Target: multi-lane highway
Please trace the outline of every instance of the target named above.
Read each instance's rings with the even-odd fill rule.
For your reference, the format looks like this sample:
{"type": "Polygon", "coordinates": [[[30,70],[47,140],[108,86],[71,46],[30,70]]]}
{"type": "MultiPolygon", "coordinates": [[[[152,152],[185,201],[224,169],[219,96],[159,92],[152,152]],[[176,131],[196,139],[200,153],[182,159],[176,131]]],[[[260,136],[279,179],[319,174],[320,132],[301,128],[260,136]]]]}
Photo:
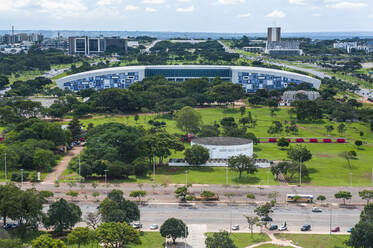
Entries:
{"type": "MultiPolygon", "coordinates": [[[[257,207],[252,205],[248,206],[241,205],[237,206],[214,205],[210,206],[203,204],[193,204],[186,206],[181,206],[178,204],[152,204],[140,207],[141,215],[141,221],[144,229],[149,229],[150,225],[155,224],[161,225],[167,218],[174,217],[182,219],[188,224],[197,224],[206,225],[208,233],[221,230],[229,230],[231,225],[240,224],[240,231],[249,232],[248,226],[244,215],[248,215],[255,216],[254,209],[257,207]]],[[[312,205],[298,206],[290,204],[288,205],[281,205],[274,208],[274,213],[272,214],[273,224],[281,225],[286,222],[289,232],[300,233],[300,227],[305,224],[310,224],[312,228],[312,233],[328,233],[330,228],[330,221],[332,227],[340,226],[342,232],[346,233],[347,229],[354,226],[359,220],[361,208],[332,208],[332,211],[326,207],[322,213],[312,213],[312,205]]],[[[84,215],[88,213],[97,211],[97,204],[93,203],[81,203],[80,206],[84,215]]]]}

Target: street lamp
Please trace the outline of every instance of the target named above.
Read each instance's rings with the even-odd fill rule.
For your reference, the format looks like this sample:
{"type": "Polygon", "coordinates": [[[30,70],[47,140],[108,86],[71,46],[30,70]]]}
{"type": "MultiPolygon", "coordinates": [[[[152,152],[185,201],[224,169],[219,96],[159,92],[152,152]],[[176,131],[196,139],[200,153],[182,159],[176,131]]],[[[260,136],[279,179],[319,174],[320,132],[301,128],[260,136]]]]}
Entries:
{"type": "Polygon", "coordinates": [[[188,170],[185,171],[186,175],[186,187],[188,187],[188,170]]]}
{"type": "Polygon", "coordinates": [[[350,187],[352,187],[352,173],[350,173],[350,187]]]}
{"type": "Polygon", "coordinates": [[[226,185],[228,185],[228,164],[226,167],[226,185]]]}
{"type": "Polygon", "coordinates": [[[330,234],[331,236],[332,224],[332,206],[330,206],[330,234]]]}
{"type": "Polygon", "coordinates": [[[24,169],[21,169],[21,188],[23,188],[23,173],[24,169]]]}
{"type": "Polygon", "coordinates": [[[79,155],[79,167],[78,172],[80,183],[81,181],[81,165],[80,152],[79,155]]]}
{"type": "Polygon", "coordinates": [[[107,174],[108,170],[104,170],[105,174],[105,187],[107,187],[107,174]]]}
{"type": "Polygon", "coordinates": [[[5,177],[5,183],[7,180],[7,152],[5,151],[4,166],[4,172],[5,174],[4,173],[5,177]]]}
{"type": "Polygon", "coordinates": [[[267,184],[269,187],[269,169],[268,167],[267,174],[267,184]]]}

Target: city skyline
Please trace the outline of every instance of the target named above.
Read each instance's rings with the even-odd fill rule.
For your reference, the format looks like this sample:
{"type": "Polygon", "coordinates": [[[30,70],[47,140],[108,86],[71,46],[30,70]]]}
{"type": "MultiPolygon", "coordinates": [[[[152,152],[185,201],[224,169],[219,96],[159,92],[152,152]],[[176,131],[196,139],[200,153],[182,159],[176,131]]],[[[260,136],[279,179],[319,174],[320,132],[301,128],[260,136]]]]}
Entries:
{"type": "Polygon", "coordinates": [[[9,29],[11,25],[15,25],[18,29],[26,30],[35,29],[46,30],[50,29],[57,30],[122,30],[133,31],[137,30],[148,31],[174,31],[197,32],[264,32],[267,26],[282,26],[285,32],[329,32],[372,31],[371,26],[373,19],[373,3],[368,0],[244,0],[179,0],[175,1],[167,0],[144,0],[140,1],[130,0],[19,0],[11,1],[0,0],[0,29],[5,30],[9,29]]]}

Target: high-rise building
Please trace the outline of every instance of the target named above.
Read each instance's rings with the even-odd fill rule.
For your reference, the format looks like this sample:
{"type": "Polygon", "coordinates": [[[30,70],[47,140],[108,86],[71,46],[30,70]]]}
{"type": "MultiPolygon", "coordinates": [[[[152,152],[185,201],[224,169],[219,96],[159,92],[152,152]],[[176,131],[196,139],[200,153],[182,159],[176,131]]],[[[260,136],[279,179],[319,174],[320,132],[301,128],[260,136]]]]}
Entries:
{"type": "Polygon", "coordinates": [[[101,37],[93,38],[86,36],[81,37],[69,37],[69,54],[73,55],[74,54],[88,55],[101,53],[106,52],[108,48],[113,48],[127,52],[127,40],[122,38],[116,37],[101,37]]]}
{"type": "Polygon", "coordinates": [[[281,41],[281,27],[269,27],[268,30],[267,37],[267,41],[270,42],[277,42],[281,41]]]}

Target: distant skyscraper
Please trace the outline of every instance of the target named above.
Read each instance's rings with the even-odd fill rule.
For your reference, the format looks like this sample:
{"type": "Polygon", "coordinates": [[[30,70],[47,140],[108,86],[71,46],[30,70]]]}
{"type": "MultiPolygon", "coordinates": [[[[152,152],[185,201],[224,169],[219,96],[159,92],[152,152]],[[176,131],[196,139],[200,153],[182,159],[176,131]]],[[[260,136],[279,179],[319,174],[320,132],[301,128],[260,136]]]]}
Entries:
{"type": "Polygon", "coordinates": [[[279,27],[270,27],[268,28],[268,32],[267,41],[270,42],[276,42],[281,41],[281,28],[279,27]]]}

